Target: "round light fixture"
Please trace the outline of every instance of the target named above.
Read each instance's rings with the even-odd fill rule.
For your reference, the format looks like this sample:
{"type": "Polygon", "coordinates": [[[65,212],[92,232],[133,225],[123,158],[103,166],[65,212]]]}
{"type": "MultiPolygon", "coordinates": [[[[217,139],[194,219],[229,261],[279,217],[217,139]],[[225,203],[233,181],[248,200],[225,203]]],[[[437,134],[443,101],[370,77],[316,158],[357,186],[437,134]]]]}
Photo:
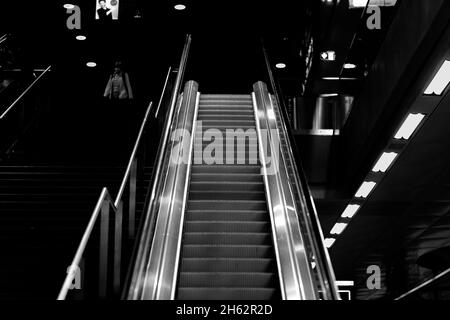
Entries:
{"type": "Polygon", "coordinates": [[[344,65],[344,69],[355,69],[356,67],[356,65],[351,63],[347,63],[345,64],[344,65]]]}
{"type": "Polygon", "coordinates": [[[286,64],[282,63],[278,63],[275,65],[277,69],[282,69],[286,68],[286,64]]]}
{"type": "Polygon", "coordinates": [[[178,4],[174,6],[175,9],[181,11],[181,10],[185,10],[186,8],[187,7],[183,4],[178,4]]]}
{"type": "Polygon", "coordinates": [[[77,37],[76,35],[76,40],[77,40],[81,41],[86,40],[86,36],[82,35],[78,35],[77,37]]]}
{"type": "Polygon", "coordinates": [[[63,7],[68,10],[72,10],[76,7],[72,4],[64,4],[63,7]]]}
{"type": "Polygon", "coordinates": [[[88,62],[87,61],[86,66],[92,68],[97,66],[98,65],[94,62],[88,62]]]}

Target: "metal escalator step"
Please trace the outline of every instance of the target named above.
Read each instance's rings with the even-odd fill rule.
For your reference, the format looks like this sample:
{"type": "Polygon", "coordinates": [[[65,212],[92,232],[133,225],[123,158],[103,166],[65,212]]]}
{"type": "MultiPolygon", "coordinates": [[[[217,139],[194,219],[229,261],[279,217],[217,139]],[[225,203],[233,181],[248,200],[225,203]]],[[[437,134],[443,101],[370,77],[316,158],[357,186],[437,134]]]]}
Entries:
{"type": "Polygon", "coordinates": [[[237,233],[227,232],[218,233],[212,232],[197,232],[195,233],[188,232],[184,233],[183,242],[186,245],[270,245],[272,240],[270,233],[245,233],[241,232],[237,233]]]}
{"type": "Polygon", "coordinates": [[[242,124],[236,123],[227,125],[219,124],[211,124],[203,123],[203,129],[204,131],[213,129],[218,130],[224,135],[226,134],[226,130],[234,130],[234,131],[242,129],[243,130],[247,130],[251,129],[256,130],[256,125],[252,123],[250,124],[242,124]]]}
{"type": "Polygon", "coordinates": [[[255,121],[251,119],[242,119],[242,117],[241,117],[237,119],[216,119],[218,118],[212,119],[203,119],[202,121],[202,125],[204,128],[211,127],[222,127],[227,126],[231,127],[248,126],[255,127],[255,121]]]}
{"type": "Polygon", "coordinates": [[[215,220],[211,221],[191,220],[188,214],[184,230],[189,233],[196,232],[232,232],[237,233],[241,232],[248,233],[270,233],[270,223],[267,221],[219,221],[215,220]]]}
{"type": "Polygon", "coordinates": [[[227,93],[225,94],[203,94],[201,95],[201,99],[244,99],[251,99],[251,95],[249,94],[237,94],[227,93]]]}
{"type": "Polygon", "coordinates": [[[205,121],[203,122],[212,121],[218,121],[218,119],[226,121],[253,121],[254,123],[254,115],[250,113],[244,114],[220,113],[222,114],[217,113],[209,114],[198,113],[197,121],[205,121]]]}
{"type": "Polygon", "coordinates": [[[246,288],[244,287],[259,288],[274,287],[277,279],[275,273],[241,273],[219,272],[210,273],[208,272],[181,272],[179,282],[180,287],[215,287],[238,288],[246,288]]]}
{"type": "Polygon", "coordinates": [[[188,210],[245,210],[267,210],[267,205],[265,200],[237,200],[239,201],[231,200],[189,200],[187,205],[188,210]]]}
{"type": "Polygon", "coordinates": [[[273,258],[273,249],[272,245],[204,245],[184,245],[182,249],[182,258],[215,258],[219,257],[224,258],[273,258]]]}
{"type": "Polygon", "coordinates": [[[197,191],[191,190],[189,193],[189,200],[218,200],[216,199],[224,200],[265,200],[265,193],[263,190],[259,191],[248,191],[244,192],[238,190],[214,191],[203,191],[205,190],[197,191]]]}
{"type": "Polygon", "coordinates": [[[186,214],[186,219],[194,221],[208,221],[213,220],[218,222],[225,221],[250,221],[254,222],[261,221],[267,221],[269,218],[268,212],[264,210],[260,211],[246,211],[214,210],[189,210],[186,214]]]}
{"type": "Polygon", "coordinates": [[[271,288],[185,288],[183,287],[178,289],[178,293],[177,298],[180,300],[270,300],[279,298],[279,293],[277,289],[271,288]]]}
{"type": "Polygon", "coordinates": [[[235,104],[237,103],[228,103],[223,101],[220,101],[216,102],[212,102],[204,103],[200,102],[199,109],[200,110],[218,109],[235,110],[253,110],[253,106],[251,104],[243,103],[235,104]]]}
{"type": "Polygon", "coordinates": [[[209,116],[213,117],[228,116],[239,116],[252,117],[254,120],[254,110],[249,108],[241,109],[243,110],[234,109],[218,108],[220,107],[215,108],[211,107],[212,108],[205,108],[199,109],[198,115],[198,119],[204,116],[210,117],[209,116]]]}
{"type": "MultiPolygon", "coordinates": [[[[204,174],[213,173],[217,173],[221,171],[223,173],[238,174],[240,173],[245,174],[254,174],[259,175],[261,171],[261,165],[195,165],[195,163],[192,167],[192,173],[195,174],[206,173],[204,174]]],[[[220,180],[216,182],[222,182],[220,180]]],[[[261,182],[262,184],[262,179],[261,182]]]]}
{"type": "Polygon", "coordinates": [[[212,183],[213,182],[204,182],[194,181],[191,183],[190,192],[197,191],[227,191],[232,190],[235,192],[265,192],[264,185],[262,182],[220,182],[220,181],[212,183]]]}
{"type": "Polygon", "coordinates": [[[272,272],[277,268],[275,259],[258,259],[236,258],[232,259],[228,258],[186,258],[181,260],[181,270],[184,272],[272,272]]]}
{"type": "Polygon", "coordinates": [[[212,182],[216,181],[231,182],[260,182],[262,178],[260,173],[256,174],[234,173],[193,173],[191,179],[193,181],[208,181],[212,182]]]}

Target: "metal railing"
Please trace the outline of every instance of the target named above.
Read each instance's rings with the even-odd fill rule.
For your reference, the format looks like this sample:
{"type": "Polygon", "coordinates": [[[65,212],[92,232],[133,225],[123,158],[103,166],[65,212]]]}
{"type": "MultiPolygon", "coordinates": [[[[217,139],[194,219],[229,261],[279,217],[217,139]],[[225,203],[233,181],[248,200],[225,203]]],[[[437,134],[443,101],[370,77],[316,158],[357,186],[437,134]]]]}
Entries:
{"type": "Polygon", "coordinates": [[[282,126],[282,130],[286,136],[286,141],[289,141],[288,153],[292,163],[293,177],[293,185],[297,190],[301,198],[298,199],[301,205],[300,212],[298,212],[298,216],[302,223],[307,229],[306,231],[313,251],[311,258],[314,258],[315,268],[324,298],[328,300],[336,300],[340,299],[333,269],[328,252],[323,242],[324,240],[322,229],[320,223],[304,170],[302,166],[302,161],[292,128],[288,119],[287,111],[281,91],[275,79],[267,52],[262,41],[263,56],[270,82],[274,95],[276,104],[280,112],[282,126]]]}
{"type": "Polygon", "coordinates": [[[27,95],[29,91],[35,87],[35,86],[42,78],[44,76],[50,71],[52,66],[48,66],[20,95],[0,116],[0,120],[3,120],[14,107],[27,95]]]}
{"type": "Polygon", "coordinates": [[[1,36],[0,39],[0,45],[8,40],[9,35],[7,34],[5,34],[1,36]]]}
{"type": "Polygon", "coordinates": [[[136,141],[117,195],[115,201],[113,201],[106,186],[102,191],[92,215],[73,260],[61,290],[58,296],[58,300],[63,300],[66,298],[68,291],[72,288],[72,284],[80,269],[80,263],[98,218],[100,217],[100,241],[99,298],[105,298],[107,293],[108,256],[109,248],[109,231],[110,208],[112,208],[115,228],[114,231],[114,264],[113,268],[114,272],[113,293],[116,295],[120,294],[120,274],[122,243],[123,211],[123,196],[128,182],[129,184],[128,225],[128,239],[134,238],[135,233],[135,225],[136,203],[138,150],[143,139],[144,131],[147,125],[150,114],[152,110],[153,104],[151,101],[147,109],[138,134],[136,141]]]}
{"type": "Polygon", "coordinates": [[[8,100],[14,96],[14,101],[7,107],[1,106],[0,117],[0,161],[5,161],[15,152],[21,140],[25,135],[29,134],[30,130],[38,126],[42,115],[49,109],[46,102],[41,102],[41,90],[47,91],[48,85],[44,86],[42,82],[47,83],[43,79],[50,73],[52,66],[48,66],[45,70],[43,70],[37,78],[33,79],[32,83],[27,86],[16,99],[16,93],[10,90],[4,100],[8,100]],[[31,94],[39,85],[40,89],[37,93],[31,94]]]}
{"type": "Polygon", "coordinates": [[[434,284],[439,280],[450,274],[450,268],[449,268],[430,279],[426,281],[412,289],[398,297],[393,300],[401,300],[406,299],[415,294],[420,292],[421,290],[425,289],[434,284]]]}

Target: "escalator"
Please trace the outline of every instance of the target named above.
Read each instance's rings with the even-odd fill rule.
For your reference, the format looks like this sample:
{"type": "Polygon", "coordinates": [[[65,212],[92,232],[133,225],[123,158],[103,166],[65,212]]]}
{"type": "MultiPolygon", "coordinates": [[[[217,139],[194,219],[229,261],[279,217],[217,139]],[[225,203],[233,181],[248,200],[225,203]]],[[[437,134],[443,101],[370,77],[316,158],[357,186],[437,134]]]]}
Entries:
{"type": "MultiPolygon", "coordinates": [[[[118,245],[114,255],[107,261],[107,247],[103,249],[105,259],[99,276],[104,293],[111,287],[116,297],[121,294],[122,299],[139,300],[339,300],[334,273],[324,244],[320,224],[295,145],[295,141],[268,62],[267,64],[272,93],[264,82],[256,82],[247,94],[212,95],[200,93],[201,84],[191,80],[182,86],[191,40],[188,35],[169,100],[162,104],[164,93],[161,98],[156,114],[160,111],[163,121],[160,141],[133,252],[127,264],[129,269],[123,280],[120,274],[120,234],[114,243],[118,245]],[[114,276],[108,278],[107,269],[114,276]]],[[[62,292],[66,294],[74,276],[74,271],[66,279],[62,292]]],[[[81,250],[71,268],[76,269],[81,256],[81,250]]]]}
{"type": "Polygon", "coordinates": [[[233,154],[222,164],[207,165],[209,159],[203,159],[203,152],[211,142],[204,141],[203,136],[210,130],[219,130],[225,138],[227,130],[251,129],[256,133],[256,126],[251,95],[200,95],[197,121],[202,121],[202,132],[196,132],[194,147],[194,163],[192,168],[182,244],[177,295],[177,299],[185,300],[189,299],[204,300],[212,298],[225,300],[236,299],[247,299],[267,300],[281,298],[279,287],[275,255],[271,233],[270,217],[266,203],[263,178],[260,173],[261,168],[260,164],[251,164],[252,160],[257,160],[257,144],[256,135],[245,140],[247,148],[243,152],[239,152],[236,139],[226,139],[226,142],[232,144],[233,154]]]}
{"type": "Polygon", "coordinates": [[[189,81],[177,99],[172,116],[167,123],[167,141],[160,153],[161,184],[155,186],[155,201],[148,210],[147,217],[153,216],[154,225],[146,223],[141,234],[128,292],[126,298],[134,300],[237,300],[273,300],[277,299],[310,300],[338,298],[335,281],[321,234],[312,223],[313,216],[306,202],[311,201],[300,182],[283,116],[265,84],[261,82],[256,83],[250,95],[201,95],[197,82],[189,81]]]}

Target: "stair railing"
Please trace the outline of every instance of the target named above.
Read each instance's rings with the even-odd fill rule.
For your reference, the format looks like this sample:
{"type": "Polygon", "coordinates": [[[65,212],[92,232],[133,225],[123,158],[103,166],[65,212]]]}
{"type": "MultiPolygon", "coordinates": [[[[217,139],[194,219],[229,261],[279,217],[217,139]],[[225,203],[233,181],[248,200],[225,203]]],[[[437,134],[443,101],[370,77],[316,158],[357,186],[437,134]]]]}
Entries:
{"type": "Polygon", "coordinates": [[[0,109],[0,135],[1,139],[0,154],[0,161],[7,159],[13,152],[20,140],[39,120],[43,108],[40,108],[33,104],[33,106],[27,106],[25,100],[31,93],[34,90],[42,83],[44,78],[51,72],[52,66],[50,65],[35,78],[9,106],[0,109]]]}
{"type": "MultiPolygon", "coordinates": [[[[103,188],[101,193],[70,267],[67,271],[67,275],[57,299],[60,300],[65,300],[69,290],[77,289],[77,284],[73,281],[79,281],[83,276],[81,267],[84,263],[82,261],[88,244],[92,238],[93,232],[97,223],[101,224],[100,225],[99,268],[99,280],[98,295],[99,299],[108,297],[108,287],[110,284],[108,273],[111,268],[113,276],[112,283],[112,291],[115,296],[120,295],[121,279],[122,246],[123,242],[122,235],[124,224],[123,208],[125,191],[128,190],[128,215],[125,221],[128,225],[128,233],[127,240],[131,240],[135,235],[136,207],[137,182],[138,174],[138,163],[145,160],[145,152],[137,153],[143,145],[145,131],[149,120],[153,105],[152,101],[147,109],[143,120],[119,190],[115,200],[113,200],[107,188],[103,188]],[[114,241],[112,257],[113,263],[110,262],[110,249],[109,242],[114,241]],[[114,232],[110,234],[110,223],[114,221],[114,232]]],[[[82,284],[78,284],[80,288],[82,284]]]]}

